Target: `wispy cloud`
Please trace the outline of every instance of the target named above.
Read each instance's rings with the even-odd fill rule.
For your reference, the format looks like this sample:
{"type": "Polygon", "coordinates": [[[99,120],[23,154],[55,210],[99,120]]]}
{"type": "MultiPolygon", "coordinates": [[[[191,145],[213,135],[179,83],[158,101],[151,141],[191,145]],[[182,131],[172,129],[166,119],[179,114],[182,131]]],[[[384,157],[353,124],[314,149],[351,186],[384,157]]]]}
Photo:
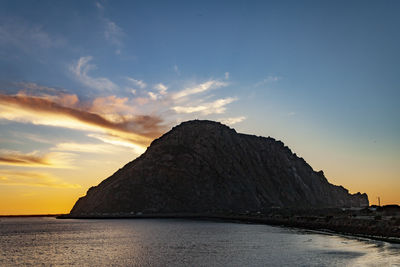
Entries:
{"type": "Polygon", "coordinates": [[[88,134],[88,136],[102,141],[105,143],[114,145],[119,146],[125,147],[133,149],[136,153],[140,155],[141,154],[145,151],[145,147],[136,144],[118,136],[112,135],[92,134],[88,134]]]}
{"type": "Polygon", "coordinates": [[[229,97],[230,98],[219,99],[212,102],[204,103],[200,105],[194,106],[176,106],[172,107],[173,110],[178,113],[200,113],[204,115],[215,114],[220,114],[225,112],[226,108],[225,106],[237,100],[237,98],[229,97]]]}
{"type": "MultiPolygon", "coordinates": [[[[12,134],[14,138],[19,139],[23,139],[24,141],[29,140],[38,143],[50,144],[54,142],[53,141],[51,138],[41,136],[43,135],[34,134],[25,132],[21,132],[13,131],[12,134]]],[[[0,140],[1,143],[3,141],[1,140],[0,140]]]]}
{"type": "Polygon", "coordinates": [[[54,47],[59,47],[65,44],[65,39],[58,37],[54,37],[45,31],[41,25],[33,25],[21,19],[13,19],[2,19],[0,26],[0,45],[11,45],[20,49],[26,52],[35,52],[34,48],[35,49],[48,49],[54,47]]]}
{"type": "Polygon", "coordinates": [[[34,94],[38,96],[45,95],[59,95],[67,92],[61,88],[56,88],[45,86],[32,82],[13,82],[12,81],[11,86],[16,88],[15,89],[19,90],[20,93],[29,94],[34,94]]]}
{"type": "Polygon", "coordinates": [[[168,87],[165,85],[161,83],[154,85],[154,87],[155,91],[148,91],[147,94],[150,100],[151,99],[153,101],[164,99],[167,97],[168,97],[167,94],[168,87]]]}
{"type": "Polygon", "coordinates": [[[16,151],[6,151],[2,150],[1,152],[0,150],[0,164],[13,165],[21,165],[26,166],[24,165],[33,166],[49,166],[51,165],[46,157],[36,155],[36,153],[24,154],[20,152],[16,151]]]}
{"type": "Polygon", "coordinates": [[[55,145],[55,146],[50,149],[53,151],[64,151],[71,152],[96,153],[94,154],[103,153],[115,153],[116,151],[115,146],[112,146],[108,144],[100,143],[101,144],[93,143],[81,143],[69,142],[65,142],[63,143],[59,143],[55,145]]]}
{"type": "Polygon", "coordinates": [[[70,94],[66,93],[61,90],[49,87],[40,86],[35,83],[18,83],[19,86],[22,86],[22,89],[16,95],[22,97],[27,97],[34,96],[39,98],[48,100],[56,103],[62,106],[76,106],[79,102],[78,96],[74,94],[70,94]]]}
{"type": "Polygon", "coordinates": [[[142,89],[146,88],[147,84],[144,81],[135,79],[130,77],[126,77],[127,80],[134,86],[136,86],[140,88],[141,89],[142,89]]]}
{"type": "Polygon", "coordinates": [[[157,100],[158,99],[158,95],[156,93],[152,92],[148,92],[148,94],[151,100],[157,100]]]}
{"type": "Polygon", "coordinates": [[[209,90],[227,86],[229,84],[228,83],[217,80],[209,80],[209,81],[199,84],[193,87],[187,88],[178,92],[174,93],[172,96],[173,99],[177,99],[204,92],[209,90]]]}
{"type": "Polygon", "coordinates": [[[154,88],[162,95],[166,95],[167,93],[168,87],[165,85],[161,83],[159,83],[155,85],[154,88]]]}
{"type": "Polygon", "coordinates": [[[265,85],[271,83],[280,81],[282,78],[282,77],[270,75],[268,76],[264,79],[263,80],[258,82],[254,84],[254,87],[257,87],[265,85]]]}
{"type": "Polygon", "coordinates": [[[31,186],[44,187],[65,188],[69,188],[73,189],[82,187],[78,184],[73,184],[65,182],[58,178],[46,173],[42,173],[29,171],[21,171],[2,169],[0,175],[0,185],[16,185],[31,186]]]}
{"type": "Polygon", "coordinates": [[[107,78],[103,77],[92,77],[87,73],[91,70],[95,69],[96,65],[88,63],[93,59],[90,55],[85,57],[81,57],[77,62],[77,63],[70,66],[70,70],[76,79],[86,86],[93,89],[100,90],[113,91],[118,89],[117,85],[107,78]]]}
{"type": "Polygon", "coordinates": [[[225,72],[224,76],[225,80],[229,80],[230,76],[230,73],[229,72],[225,72]]]}
{"type": "Polygon", "coordinates": [[[229,125],[233,125],[240,122],[244,121],[247,118],[244,116],[240,116],[238,117],[224,118],[219,120],[221,123],[229,125]]]}
{"type": "Polygon", "coordinates": [[[124,88],[127,89],[125,90],[133,94],[134,95],[138,94],[137,93],[137,89],[136,89],[129,87],[124,88]]]}
{"type": "Polygon", "coordinates": [[[99,2],[96,2],[96,6],[100,16],[101,21],[104,23],[104,36],[107,41],[116,48],[115,52],[117,55],[121,54],[121,50],[123,46],[123,41],[122,41],[125,35],[125,33],[122,28],[118,26],[116,22],[104,16],[105,6],[99,2]]]}
{"type": "Polygon", "coordinates": [[[96,6],[99,10],[103,10],[104,8],[104,7],[100,2],[96,2],[95,4],[96,6]]]}
{"type": "Polygon", "coordinates": [[[137,110],[130,102],[128,97],[123,97],[121,98],[114,95],[109,95],[111,96],[101,97],[95,98],[89,106],[88,111],[93,113],[100,114],[107,118],[111,120],[118,120],[119,114],[135,114],[137,110]]]}
{"type": "Polygon", "coordinates": [[[124,33],[122,29],[114,22],[108,19],[105,19],[105,24],[106,24],[104,33],[106,40],[107,40],[111,43],[117,46],[117,47],[121,47],[122,45],[122,40],[121,40],[124,35],[124,33]]]}
{"type": "Polygon", "coordinates": [[[68,153],[56,152],[45,154],[40,154],[36,151],[29,153],[23,153],[19,151],[7,150],[0,150],[0,165],[10,165],[30,167],[39,167],[62,168],[71,168],[72,155],[68,153]]]}
{"type": "Polygon", "coordinates": [[[181,73],[177,65],[174,65],[173,68],[174,71],[178,76],[182,74],[181,73]]]}

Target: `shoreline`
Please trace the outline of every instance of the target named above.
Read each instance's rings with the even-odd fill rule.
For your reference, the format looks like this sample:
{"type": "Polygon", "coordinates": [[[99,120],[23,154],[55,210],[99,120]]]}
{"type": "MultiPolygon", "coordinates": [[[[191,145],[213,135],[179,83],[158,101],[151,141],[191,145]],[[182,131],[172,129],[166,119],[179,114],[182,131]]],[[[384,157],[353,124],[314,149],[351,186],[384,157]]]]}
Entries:
{"type": "Polygon", "coordinates": [[[65,215],[66,214],[29,214],[27,215],[0,215],[0,219],[3,218],[7,218],[24,217],[57,217],[65,215]]]}
{"type": "MultiPolygon", "coordinates": [[[[392,235],[384,234],[386,235],[372,234],[376,232],[368,228],[357,225],[349,224],[349,220],[342,218],[336,218],[335,223],[324,222],[312,220],[303,220],[296,218],[282,218],[259,216],[228,215],[206,214],[152,214],[130,215],[116,215],[94,216],[87,215],[75,216],[69,214],[65,214],[55,217],[58,219],[187,219],[212,221],[254,224],[260,224],[283,227],[294,228],[318,232],[327,234],[349,236],[347,237],[364,238],[392,243],[396,244],[400,244],[400,231],[392,235]]],[[[387,233],[387,229],[383,232],[387,233]]],[[[371,223],[371,221],[366,222],[371,223]]]]}

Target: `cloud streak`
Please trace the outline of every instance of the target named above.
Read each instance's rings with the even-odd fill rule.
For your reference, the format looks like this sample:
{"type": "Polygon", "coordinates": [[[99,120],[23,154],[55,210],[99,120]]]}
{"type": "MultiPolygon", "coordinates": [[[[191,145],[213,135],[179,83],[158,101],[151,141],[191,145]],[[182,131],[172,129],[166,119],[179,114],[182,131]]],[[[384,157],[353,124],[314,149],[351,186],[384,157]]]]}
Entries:
{"type": "Polygon", "coordinates": [[[44,157],[31,154],[22,154],[18,152],[13,152],[15,153],[4,154],[6,153],[0,153],[0,164],[13,165],[18,165],[27,166],[25,165],[32,166],[51,166],[50,162],[48,162],[47,158],[44,158],[44,157]]]}
{"type": "Polygon", "coordinates": [[[98,134],[88,134],[89,137],[102,141],[104,143],[85,143],[65,142],[57,144],[49,150],[56,151],[80,153],[88,153],[97,154],[101,153],[108,154],[116,154],[120,153],[125,150],[126,152],[128,147],[130,152],[133,149],[136,154],[141,154],[145,151],[144,147],[134,144],[115,136],[110,136],[98,134]]]}
{"type": "Polygon", "coordinates": [[[166,95],[167,93],[168,87],[165,85],[161,83],[159,83],[155,85],[154,88],[162,95],[166,95]]]}
{"type": "Polygon", "coordinates": [[[58,178],[46,173],[42,173],[29,171],[21,171],[2,169],[0,176],[0,185],[16,185],[42,187],[64,188],[68,188],[73,189],[82,187],[78,184],[73,184],[65,182],[58,178]]]}
{"type": "Polygon", "coordinates": [[[124,35],[124,33],[122,29],[114,22],[108,19],[105,19],[105,30],[104,34],[106,39],[107,40],[111,43],[119,47],[122,46],[122,42],[121,40],[124,35]]]}
{"type": "Polygon", "coordinates": [[[247,118],[244,116],[240,116],[238,117],[233,117],[220,119],[220,122],[224,124],[231,125],[244,121],[247,118]]]}
{"type": "Polygon", "coordinates": [[[177,65],[174,65],[173,68],[174,72],[179,76],[181,75],[181,73],[177,65]]]}
{"type": "Polygon", "coordinates": [[[145,148],[142,146],[141,146],[129,141],[129,140],[124,139],[117,136],[110,135],[92,134],[88,134],[88,136],[99,140],[104,142],[105,143],[114,145],[128,148],[132,149],[139,155],[145,152],[145,148]]]}
{"type": "Polygon", "coordinates": [[[83,143],[67,142],[63,142],[65,143],[60,143],[55,146],[51,148],[51,150],[60,151],[76,152],[81,153],[79,152],[88,153],[96,153],[94,154],[101,153],[114,153],[115,151],[114,147],[106,144],[83,143]]]}
{"type": "Polygon", "coordinates": [[[25,52],[36,52],[32,48],[46,49],[63,46],[65,44],[65,40],[61,38],[51,36],[45,31],[41,25],[32,25],[23,20],[19,19],[2,19],[0,26],[0,45],[11,45],[17,47],[25,52]]]}
{"type": "Polygon", "coordinates": [[[237,98],[229,97],[230,98],[219,99],[212,102],[207,103],[203,103],[199,105],[193,106],[176,106],[172,107],[173,110],[178,113],[200,113],[204,115],[215,114],[220,114],[225,112],[226,108],[225,106],[237,100],[237,98]]]}
{"type": "Polygon", "coordinates": [[[177,99],[208,91],[209,90],[227,86],[229,84],[228,83],[216,80],[211,80],[197,85],[196,86],[185,89],[173,94],[171,99],[177,99]]]}
{"type": "Polygon", "coordinates": [[[0,150],[0,165],[9,165],[29,167],[35,167],[58,168],[70,168],[71,158],[71,154],[68,153],[54,152],[46,154],[39,154],[35,151],[30,153],[23,153],[18,151],[6,150],[0,150]]]}
{"type": "Polygon", "coordinates": [[[93,77],[88,74],[89,71],[95,69],[96,65],[88,63],[92,60],[92,56],[85,56],[87,57],[82,57],[78,60],[76,64],[70,66],[70,70],[76,79],[86,86],[90,88],[102,91],[114,91],[119,88],[117,85],[107,78],[103,77],[93,77]]]}
{"type": "Polygon", "coordinates": [[[144,81],[135,79],[130,77],[126,77],[126,78],[133,86],[137,86],[142,89],[144,89],[147,85],[144,81]]]}
{"type": "Polygon", "coordinates": [[[282,78],[278,76],[268,75],[270,76],[268,76],[264,79],[263,80],[258,82],[255,85],[254,83],[254,87],[257,87],[272,83],[280,81],[282,78]]]}
{"type": "Polygon", "coordinates": [[[108,42],[116,47],[115,53],[118,55],[121,53],[121,48],[123,47],[123,43],[122,40],[125,35],[125,34],[122,28],[115,23],[115,22],[104,16],[104,14],[105,6],[98,2],[96,2],[96,6],[99,12],[100,18],[104,24],[104,36],[105,38],[108,42]]]}
{"type": "MultiPolygon", "coordinates": [[[[159,117],[143,115],[141,116],[126,116],[117,114],[111,119],[95,113],[87,111],[77,107],[67,107],[59,104],[56,101],[43,98],[23,95],[16,95],[12,96],[0,94],[0,118],[42,125],[46,125],[70,128],[74,129],[107,133],[140,145],[148,145],[152,140],[160,135],[164,130],[161,125],[162,121],[159,117]]],[[[80,106],[76,102],[74,106],[80,106]]]]}

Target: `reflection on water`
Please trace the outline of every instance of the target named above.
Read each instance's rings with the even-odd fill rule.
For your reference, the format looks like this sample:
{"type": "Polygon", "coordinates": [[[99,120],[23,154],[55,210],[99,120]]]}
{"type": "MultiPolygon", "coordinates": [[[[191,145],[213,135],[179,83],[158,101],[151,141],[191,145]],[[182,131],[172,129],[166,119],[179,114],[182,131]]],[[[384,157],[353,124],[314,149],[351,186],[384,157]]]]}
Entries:
{"type": "Polygon", "coordinates": [[[89,266],[107,265],[122,266],[228,266],[400,266],[400,245],[377,241],[357,239],[262,225],[167,219],[161,220],[152,219],[130,220],[57,220],[53,218],[2,218],[0,222],[0,266],[31,265],[66,265],[89,266]]]}

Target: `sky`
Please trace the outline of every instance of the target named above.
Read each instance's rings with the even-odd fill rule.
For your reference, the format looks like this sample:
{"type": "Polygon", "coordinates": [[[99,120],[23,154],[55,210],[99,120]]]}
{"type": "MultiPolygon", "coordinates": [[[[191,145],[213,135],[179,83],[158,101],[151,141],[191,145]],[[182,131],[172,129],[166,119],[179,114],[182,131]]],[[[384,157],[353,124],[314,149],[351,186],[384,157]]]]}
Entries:
{"type": "Polygon", "coordinates": [[[378,195],[382,204],[400,204],[400,44],[400,1],[38,1],[14,1],[0,0],[0,214],[41,214],[69,212],[76,200],[85,194],[89,187],[96,185],[145,151],[151,142],[180,122],[192,119],[206,119],[219,121],[243,133],[273,137],[284,142],[293,152],[302,157],[317,171],[323,170],[330,183],[345,186],[351,193],[367,192],[371,204],[377,204],[378,195]]]}

